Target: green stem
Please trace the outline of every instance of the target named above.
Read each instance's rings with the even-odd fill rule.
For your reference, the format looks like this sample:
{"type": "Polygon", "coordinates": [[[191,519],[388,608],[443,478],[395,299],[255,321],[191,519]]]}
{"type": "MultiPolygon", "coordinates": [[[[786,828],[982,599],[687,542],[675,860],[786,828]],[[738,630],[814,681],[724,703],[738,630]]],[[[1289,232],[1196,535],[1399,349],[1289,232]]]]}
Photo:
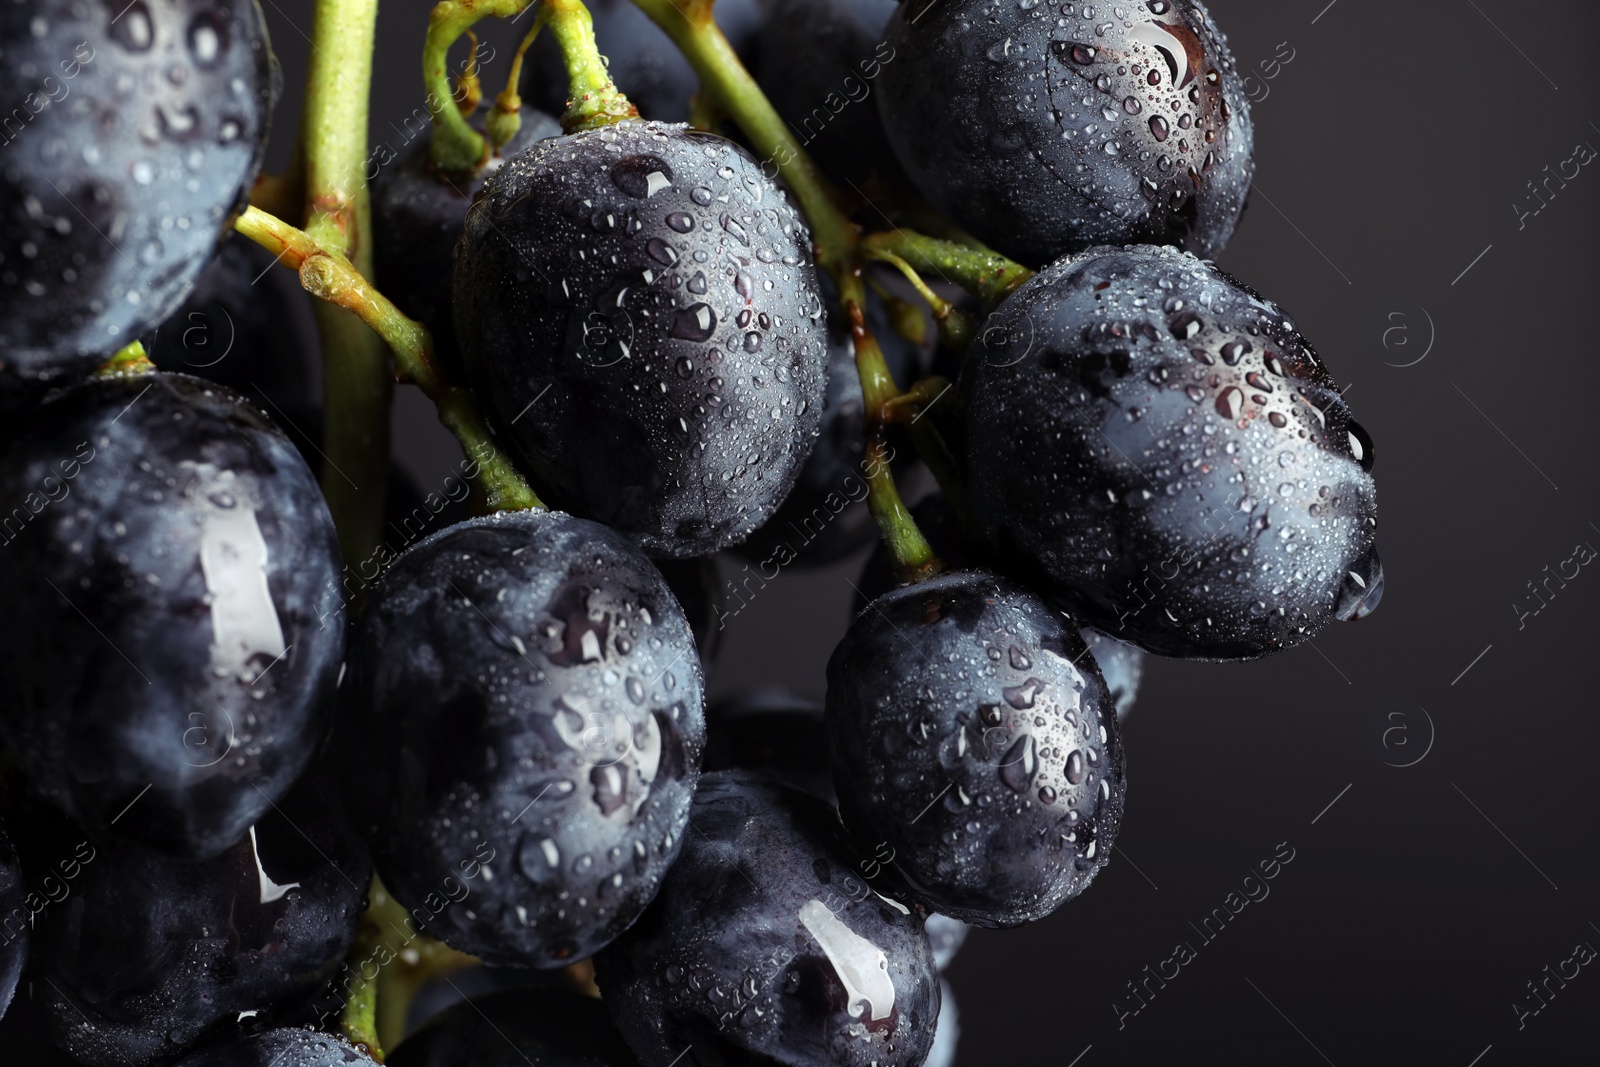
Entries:
{"type": "Polygon", "coordinates": [[[840,283],[841,303],[851,325],[857,371],[862,385],[865,411],[864,428],[869,506],[902,580],[912,581],[931,576],[944,568],[907,509],[898,490],[888,458],[887,432],[891,402],[900,394],[876,338],[866,326],[864,316],[866,293],[859,270],[846,276],[840,283]]]}
{"type": "Polygon", "coordinates": [[[949,405],[954,399],[952,382],[941,376],[930,376],[915,383],[912,387],[889,402],[887,406],[887,417],[892,421],[908,425],[921,419],[921,415],[949,405]]]}
{"type": "Polygon", "coordinates": [[[869,257],[895,266],[929,306],[943,343],[959,351],[965,351],[976,333],[976,327],[970,317],[935,292],[912,266],[899,256],[889,251],[868,249],[869,257]]]}
{"type": "Polygon", "coordinates": [[[526,53],[538,36],[542,25],[538,20],[524,37],[514,55],[508,74],[506,87],[496,98],[495,106],[485,120],[485,127],[493,150],[496,154],[520,132],[522,102],[518,89],[520,85],[526,53]]]}
{"type": "Polygon", "coordinates": [[[150,373],[157,369],[149,359],[141,341],[135,340],[118,351],[98,369],[95,376],[101,378],[135,377],[150,373]]]}
{"type": "Polygon", "coordinates": [[[990,307],[997,305],[1034,275],[1031,270],[991,250],[934,238],[910,231],[897,230],[869,235],[862,243],[863,253],[870,257],[884,259],[891,256],[908,263],[918,272],[931,272],[960,286],[980,297],[990,307]]]}
{"type": "Polygon", "coordinates": [[[471,49],[466,65],[457,79],[452,96],[456,100],[463,116],[468,117],[475,113],[481,102],[482,96],[482,86],[478,71],[479,42],[477,36],[469,30],[464,34],[468,39],[471,49]]]}
{"type": "Polygon", "coordinates": [[[442,423],[455,434],[477,469],[476,479],[491,510],[516,510],[543,506],[507,456],[499,451],[468,390],[452,386],[436,363],[431,335],[423,325],[406,317],[396,306],[373,287],[342,253],[321,247],[311,236],[252,206],[237,219],[236,230],[276,254],[278,260],[297,272],[306,291],[356,316],[357,327],[376,336],[393,351],[398,378],[418,385],[435,403],[442,423]]]}
{"type": "Polygon", "coordinates": [[[919,454],[934,476],[947,500],[964,521],[967,514],[968,499],[953,452],[940,432],[933,415],[956,404],[956,394],[952,383],[942,376],[932,376],[921,380],[886,406],[885,417],[905,428],[911,436],[919,454]]]}
{"type": "MultiPolygon", "coordinates": [[[[346,256],[360,275],[371,276],[371,215],[365,177],[369,102],[377,0],[315,0],[303,126],[307,207],[306,233],[323,249],[346,256]]],[[[328,460],[322,486],[339,533],[342,553],[348,562],[367,558],[381,540],[389,461],[389,416],[392,388],[383,343],[351,313],[321,302],[313,307],[322,341],[324,386],[324,451],[328,460]]]]}
{"type": "Polygon", "coordinates": [[[365,1047],[370,1057],[378,1063],[384,1063],[384,1055],[377,1030],[378,979],[358,977],[354,981],[340,1019],[340,1029],[352,1044],[365,1047]]]}
{"type": "Polygon", "coordinates": [[[541,18],[548,23],[559,47],[570,79],[570,94],[567,111],[562,118],[563,130],[568,133],[595,128],[639,117],[638,111],[612,81],[605,61],[600,55],[594,35],[591,16],[581,0],[542,0],[541,18]]]}
{"type": "Polygon", "coordinates": [[[439,171],[453,175],[473,174],[482,169],[490,160],[490,148],[484,137],[468,123],[456,101],[447,63],[449,48],[480,18],[492,15],[515,17],[535,0],[445,0],[432,8],[423,53],[423,76],[427,95],[426,104],[432,116],[431,160],[439,171]]]}
{"type": "Polygon", "coordinates": [[[374,875],[369,892],[369,905],[362,921],[362,932],[349,960],[356,967],[375,971],[376,1007],[373,1032],[386,1049],[399,1045],[406,1034],[406,1016],[417,991],[433,977],[450,974],[479,963],[474,959],[415,929],[411,915],[389,894],[379,878],[374,875]]]}
{"type": "MultiPolygon", "coordinates": [[[[441,171],[453,174],[474,174],[490,161],[490,143],[468,123],[455,100],[448,76],[447,54],[454,42],[480,19],[492,16],[514,18],[528,8],[535,0],[442,0],[432,11],[424,48],[423,73],[434,129],[430,151],[433,164],[441,171]]],[[[638,117],[637,110],[614,85],[596,45],[591,16],[581,0],[541,0],[532,33],[548,24],[559,47],[570,78],[571,96],[561,124],[568,134],[638,117]]]]}

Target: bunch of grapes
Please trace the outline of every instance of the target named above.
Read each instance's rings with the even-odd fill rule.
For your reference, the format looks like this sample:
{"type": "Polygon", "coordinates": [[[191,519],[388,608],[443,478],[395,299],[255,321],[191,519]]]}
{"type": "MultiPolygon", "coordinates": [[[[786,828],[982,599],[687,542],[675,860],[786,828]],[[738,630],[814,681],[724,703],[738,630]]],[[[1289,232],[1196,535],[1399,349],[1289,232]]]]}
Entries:
{"type": "Polygon", "coordinates": [[[259,175],[280,78],[256,0],[5,0],[0,13],[0,207],[0,867],[0,1044],[42,1061],[105,1065],[481,1064],[907,1067],[953,1062],[956,1017],[940,973],[970,928],[1035,923],[1082,893],[1111,858],[1127,792],[1119,720],[1134,702],[1146,655],[1241,661],[1285,650],[1378,606],[1373,447],[1316,351],[1280,307],[1210,263],[1241,217],[1253,173],[1250,107],[1224,38],[1199,0],[1063,4],[1021,0],[720,0],[445,0],[431,12],[423,68],[431,126],[401,153],[371,151],[364,130],[377,0],[317,0],[306,111],[289,171],[259,175]],[[843,560],[882,535],[829,666],[823,704],[759,693],[705,709],[705,674],[715,670],[715,552],[782,569],[843,560]],[[445,492],[422,496],[391,465],[386,421],[390,379],[422,388],[466,454],[445,492]],[[479,18],[532,16],[504,91],[486,102],[477,64],[446,61],[479,18]],[[317,339],[303,335],[294,291],[263,280],[276,261],[316,297],[317,339]],[[220,312],[232,332],[214,360],[185,331],[220,312]],[[420,515],[437,530],[394,552],[379,533],[420,515]],[[911,508],[899,489],[923,467],[939,489],[911,508]],[[306,354],[320,347],[324,388],[318,412],[306,354]]]}

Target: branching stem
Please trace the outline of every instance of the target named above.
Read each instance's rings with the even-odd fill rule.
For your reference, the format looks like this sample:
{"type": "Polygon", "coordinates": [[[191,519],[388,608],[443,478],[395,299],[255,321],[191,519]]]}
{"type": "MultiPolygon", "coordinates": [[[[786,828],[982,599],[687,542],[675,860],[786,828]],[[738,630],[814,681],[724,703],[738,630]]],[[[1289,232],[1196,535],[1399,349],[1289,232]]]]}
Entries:
{"type": "MultiPolygon", "coordinates": [[[[315,0],[306,99],[301,128],[305,167],[306,233],[319,247],[347,258],[361,276],[372,275],[371,219],[366,180],[367,132],[377,0],[315,0]]],[[[324,396],[323,450],[328,460],[322,487],[338,531],[341,549],[347,563],[367,558],[381,539],[389,462],[389,415],[392,389],[383,345],[357,318],[327,303],[313,306],[322,343],[324,396]]]]}
{"type": "MultiPolygon", "coordinates": [[[[430,152],[434,167],[447,174],[472,174],[484,168],[491,156],[491,143],[468,123],[456,101],[449,80],[447,57],[450,47],[480,19],[493,16],[516,19],[537,0],[443,0],[433,8],[424,49],[423,72],[434,128],[430,152]]],[[[561,52],[572,85],[568,109],[561,119],[564,130],[569,133],[638,117],[638,112],[613,83],[595,42],[591,16],[581,0],[540,0],[529,42],[540,27],[549,26],[561,52]]],[[[506,131],[503,123],[494,131],[497,140],[506,131]]],[[[515,96],[514,85],[507,91],[515,96]]]]}
{"type": "Polygon", "coordinates": [[[454,386],[445,377],[434,358],[432,337],[424,326],[406,317],[395,305],[374,288],[341,252],[320,246],[311,236],[252,206],[240,216],[235,229],[277,255],[280,262],[297,271],[306,291],[355,315],[394,352],[397,379],[417,384],[436,404],[441,422],[456,435],[478,472],[476,479],[491,510],[511,510],[543,506],[509,459],[498,449],[468,390],[454,386]]]}

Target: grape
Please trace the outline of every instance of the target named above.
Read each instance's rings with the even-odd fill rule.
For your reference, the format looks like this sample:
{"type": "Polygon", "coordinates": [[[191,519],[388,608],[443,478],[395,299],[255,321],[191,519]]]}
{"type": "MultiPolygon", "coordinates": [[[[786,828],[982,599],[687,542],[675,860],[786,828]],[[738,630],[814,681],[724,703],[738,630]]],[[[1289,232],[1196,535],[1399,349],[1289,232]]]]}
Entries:
{"type": "Polygon", "coordinates": [[[831,812],[821,801],[753,772],[707,773],[695,799],[690,834],[655,903],[636,926],[596,958],[597,980],[613,1019],[645,1067],[684,1063],[779,1063],[795,1067],[917,1067],[927,1057],[939,1008],[939,988],[932,952],[920,918],[857,879],[831,812]]]}
{"type": "Polygon", "coordinates": [[[827,721],[841,816],[861,852],[884,858],[887,871],[919,905],[972,924],[1007,927],[1042,918],[1083,891],[1107,861],[1121,818],[1125,787],[1123,754],[1110,695],[1074,624],[1023,588],[985,572],[952,572],[884,595],[854,622],[828,663],[827,721]]]}
{"type": "Polygon", "coordinates": [[[344,651],[338,546],[326,503],[300,455],[262,413],[225,388],[184,376],[154,373],[85,382],[44,408],[31,434],[0,457],[0,499],[11,509],[0,517],[0,596],[10,607],[0,633],[0,731],[35,788],[72,815],[99,840],[115,834],[187,858],[213,858],[239,841],[304,769],[324,727],[344,651]]]}
{"type": "Polygon", "coordinates": [[[1352,415],[1327,367],[1283,310],[1210,264],[1168,247],[1098,249],[1059,261],[1022,286],[992,314],[964,368],[967,479],[978,524],[1012,566],[1102,631],[1158,654],[1219,659],[1251,658],[1302,644],[1330,622],[1368,615],[1381,597],[1372,440],[1352,415]]]}
{"type": "Polygon", "coordinates": [[[464,522],[418,543],[392,566],[371,595],[356,635],[357,705],[348,721],[353,804],[369,825],[381,878],[421,930],[490,963],[555,968],[590,955],[630,925],[649,902],[680,847],[704,744],[701,673],[689,627],[661,576],[632,543],[615,531],[562,513],[518,512],[464,522]]]}
{"type": "Polygon", "coordinates": [[[0,191],[0,409],[36,399],[45,388],[83,374],[169,316],[185,298],[246,197],[259,168],[280,77],[256,0],[128,0],[116,4],[61,0],[0,5],[0,95],[8,109],[0,191]]]}
{"type": "Polygon", "coordinates": [[[1233,233],[1252,184],[1254,132],[1243,83],[1232,54],[1204,6],[1194,0],[1129,1],[1119,13],[1103,5],[995,4],[988,0],[909,0],[890,21],[886,39],[896,58],[883,66],[877,97],[882,120],[903,166],[921,192],[984,242],[1033,266],[1099,244],[1164,243],[1215,256],[1233,233]]]}
{"type": "Polygon", "coordinates": [[[367,1054],[340,1038],[300,1029],[275,1029],[226,1044],[200,1050],[182,1060],[176,1067],[341,1067],[371,1065],[375,1063],[367,1054]]]}
{"type": "MultiPolygon", "coordinates": [[[[355,934],[370,879],[370,860],[341,807],[327,770],[312,772],[252,827],[245,839],[215,858],[198,862],[161,857],[129,843],[98,846],[69,868],[66,898],[43,909],[30,964],[35,995],[53,1040],[83,1063],[162,1064],[204,1040],[227,1040],[242,1026],[293,1025],[324,983],[335,977],[355,934]]],[[[62,871],[61,858],[82,833],[64,818],[40,808],[30,815],[28,836],[18,843],[25,867],[62,871]]]]}
{"type": "Polygon", "coordinates": [[[652,555],[681,559],[738,543],[768,519],[785,498],[815,442],[823,408],[826,329],[808,235],[798,213],[753,157],[730,141],[681,126],[630,122],[542,142],[496,171],[476,200],[456,255],[455,320],[468,370],[506,436],[517,446],[539,488],[557,505],[630,534],[652,555]]]}

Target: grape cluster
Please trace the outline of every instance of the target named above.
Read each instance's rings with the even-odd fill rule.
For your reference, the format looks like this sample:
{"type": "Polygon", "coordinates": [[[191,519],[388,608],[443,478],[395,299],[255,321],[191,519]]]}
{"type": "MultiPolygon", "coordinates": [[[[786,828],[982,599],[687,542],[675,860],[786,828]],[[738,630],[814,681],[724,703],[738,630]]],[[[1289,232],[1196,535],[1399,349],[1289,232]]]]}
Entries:
{"type": "MultiPolygon", "coordinates": [[[[0,91],[34,100],[0,160],[0,601],[0,1046],[83,1064],[332,1066],[388,1063],[890,1067],[954,1062],[957,1010],[941,975],[971,930],[1035,923],[1085,891],[1110,859],[1128,798],[1121,728],[1152,655],[1237,661],[1282,651],[1377,608],[1385,584],[1376,546],[1374,447],[1317,351],[1280,307],[1209,262],[1237,225],[1253,172],[1253,123],[1226,40],[1196,0],[1105,5],[867,0],[719,2],[711,26],[660,0],[543,4],[526,109],[512,84],[480,123],[473,79],[430,101],[436,125],[372,174],[372,218],[311,191],[306,232],[251,208],[237,226],[269,251],[220,240],[244,209],[265,145],[278,71],[254,0],[0,3],[0,91]],[[390,475],[398,549],[351,533],[363,491],[322,449],[350,448],[348,381],[328,376],[326,438],[307,381],[303,297],[257,283],[274,254],[299,267],[305,287],[363,315],[469,448],[458,495],[426,494],[390,475]],[[713,553],[736,550],[746,573],[839,561],[864,548],[876,527],[886,538],[866,564],[820,700],[772,688],[705,705],[724,607],[713,553]],[[896,485],[926,472],[942,487],[906,510],[896,485]],[[972,291],[960,298],[923,281],[942,264],[972,291]],[[949,242],[905,237],[937,212],[949,242]]],[[[441,4],[428,39],[452,25],[462,6],[441,4]]]]}

